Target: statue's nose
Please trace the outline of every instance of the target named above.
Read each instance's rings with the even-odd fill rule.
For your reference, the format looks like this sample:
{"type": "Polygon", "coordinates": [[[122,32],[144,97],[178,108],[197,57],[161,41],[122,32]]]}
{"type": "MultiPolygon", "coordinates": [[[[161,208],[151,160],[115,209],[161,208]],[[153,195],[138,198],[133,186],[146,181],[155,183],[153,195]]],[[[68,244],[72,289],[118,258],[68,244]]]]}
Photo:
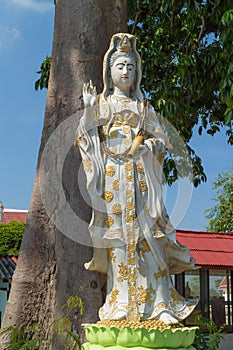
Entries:
{"type": "Polygon", "coordinates": [[[128,68],[129,67],[125,66],[123,68],[123,74],[126,74],[128,72],[128,68]]]}

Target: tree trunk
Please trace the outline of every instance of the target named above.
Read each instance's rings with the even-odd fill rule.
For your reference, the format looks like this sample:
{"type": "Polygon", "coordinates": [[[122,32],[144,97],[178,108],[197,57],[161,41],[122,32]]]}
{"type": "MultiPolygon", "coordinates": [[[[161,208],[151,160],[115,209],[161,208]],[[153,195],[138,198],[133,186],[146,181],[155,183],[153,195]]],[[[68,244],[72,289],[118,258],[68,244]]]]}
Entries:
{"type": "MultiPolygon", "coordinates": [[[[86,271],[83,265],[92,257],[92,248],[86,245],[84,237],[89,237],[88,226],[91,211],[83,197],[87,198],[85,192],[85,184],[78,183],[78,177],[80,162],[79,151],[72,146],[79,117],[77,112],[82,110],[82,85],[91,78],[100,93],[102,85],[102,64],[103,56],[109,44],[111,36],[115,33],[127,30],[127,0],[57,0],[56,4],[52,62],[46,105],[44,125],[32,198],[26,227],[22,243],[18,265],[13,278],[12,287],[3,322],[3,328],[13,325],[26,328],[34,323],[38,323],[42,330],[41,335],[47,342],[41,349],[48,349],[48,342],[51,333],[51,323],[65,314],[61,309],[69,296],[75,295],[81,286],[85,287],[80,295],[84,303],[84,315],[78,317],[76,326],[82,336],[81,323],[97,322],[98,317],[98,310],[102,303],[101,282],[101,275],[94,272],[86,271]],[[63,193],[57,192],[56,184],[47,182],[60,177],[61,181],[58,185],[62,185],[63,193]],[[68,151],[64,151],[64,141],[69,138],[70,146],[68,151]],[[74,214],[66,226],[67,219],[65,215],[67,211],[74,214]],[[48,201],[52,199],[53,209],[48,201]]],[[[5,337],[1,342],[0,349],[6,349],[10,337],[5,337]]],[[[52,348],[57,350],[65,348],[59,339],[52,348]]]]}

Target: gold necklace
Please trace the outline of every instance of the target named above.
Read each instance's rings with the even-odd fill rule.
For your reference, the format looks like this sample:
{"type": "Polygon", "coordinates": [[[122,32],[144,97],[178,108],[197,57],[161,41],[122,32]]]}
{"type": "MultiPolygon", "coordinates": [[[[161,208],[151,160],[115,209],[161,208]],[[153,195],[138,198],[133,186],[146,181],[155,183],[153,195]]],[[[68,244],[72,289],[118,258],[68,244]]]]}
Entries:
{"type": "Polygon", "coordinates": [[[110,98],[111,102],[113,97],[114,98],[118,104],[122,104],[124,109],[128,108],[127,107],[127,104],[134,102],[135,102],[135,99],[133,98],[128,97],[128,99],[125,95],[125,97],[121,97],[116,95],[111,95],[110,98]]]}
{"type": "MultiPolygon", "coordinates": [[[[114,159],[118,159],[120,160],[126,157],[130,151],[132,146],[132,142],[130,145],[124,152],[120,153],[115,153],[110,150],[108,146],[106,141],[106,137],[107,136],[109,135],[109,131],[111,126],[113,123],[114,115],[113,106],[111,102],[110,101],[108,102],[112,115],[112,116],[109,121],[109,123],[107,124],[106,136],[104,135],[103,126],[98,125],[98,130],[101,146],[105,154],[110,157],[114,159]]],[[[148,109],[148,102],[145,98],[143,105],[143,110],[141,111],[140,101],[137,100],[137,109],[139,112],[139,116],[140,116],[139,120],[138,127],[137,126],[138,131],[136,136],[143,136],[145,132],[146,122],[146,117],[148,109]]]]}

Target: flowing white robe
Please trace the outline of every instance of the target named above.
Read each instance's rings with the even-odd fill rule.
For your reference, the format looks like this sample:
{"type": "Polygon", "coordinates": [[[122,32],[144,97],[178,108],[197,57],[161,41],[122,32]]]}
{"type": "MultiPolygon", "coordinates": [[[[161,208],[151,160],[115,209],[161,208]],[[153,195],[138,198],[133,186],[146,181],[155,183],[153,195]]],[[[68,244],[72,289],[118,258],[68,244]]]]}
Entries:
{"type": "MultiPolygon", "coordinates": [[[[91,234],[94,250],[93,259],[84,266],[89,269],[107,273],[107,294],[105,303],[99,312],[100,319],[146,319],[157,318],[169,323],[186,318],[192,311],[196,304],[196,300],[187,300],[178,294],[173,285],[170,274],[195,269],[194,260],[190,258],[190,250],[176,242],[175,231],[170,222],[163,204],[162,193],[162,171],[164,155],[169,144],[167,136],[162,131],[153,108],[150,105],[146,117],[146,135],[144,144],[133,158],[126,157],[121,159],[109,156],[104,150],[97,125],[93,122],[90,130],[86,130],[84,118],[81,119],[77,132],[80,150],[87,179],[87,187],[92,203],[92,217],[89,228],[91,234]]],[[[97,108],[99,114],[98,119],[105,137],[106,147],[115,154],[123,153],[128,149],[138,132],[143,106],[135,101],[128,104],[119,103],[113,106],[99,104],[97,108]],[[111,124],[108,118],[112,118],[111,124]]]]}

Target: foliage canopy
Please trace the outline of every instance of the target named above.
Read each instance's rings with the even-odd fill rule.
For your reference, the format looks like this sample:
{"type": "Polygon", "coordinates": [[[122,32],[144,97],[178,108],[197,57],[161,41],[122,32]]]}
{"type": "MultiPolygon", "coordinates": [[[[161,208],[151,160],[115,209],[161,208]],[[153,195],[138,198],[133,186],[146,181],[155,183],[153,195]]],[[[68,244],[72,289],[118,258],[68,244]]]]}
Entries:
{"type": "Polygon", "coordinates": [[[18,256],[19,252],[24,229],[25,228],[25,224],[26,223],[13,221],[7,224],[0,224],[0,254],[2,254],[13,255],[18,256]]]}
{"type": "Polygon", "coordinates": [[[218,175],[217,179],[214,182],[213,186],[213,190],[217,192],[213,199],[217,204],[211,208],[206,210],[206,217],[209,221],[207,228],[207,231],[233,233],[233,165],[228,171],[218,175]]]}
{"type": "MultiPolygon", "coordinates": [[[[187,146],[193,169],[193,182],[196,187],[206,179],[201,159],[189,145],[195,125],[200,135],[205,131],[212,136],[226,126],[226,133],[229,144],[233,144],[233,13],[232,0],[178,0],[128,0],[128,23],[129,31],[137,37],[138,43],[138,50],[142,58],[143,69],[142,86],[144,91],[150,98],[152,104],[161,115],[169,120],[179,133],[187,146]]],[[[40,68],[40,77],[35,84],[35,88],[48,88],[49,72],[51,59],[47,56],[40,68]]],[[[166,157],[164,165],[164,170],[168,184],[172,184],[177,178],[177,171],[173,157],[166,157]]]]}
{"type": "MultiPolygon", "coordinates": [[[[190,0],[186,1],[164,0],[153,1],[149,0],[128,0],[129,14],[129,31],[138,38],[138,49],[142,57],[143,73],[142,85],[145,92],[149,94],[153,106],[155,106],[158,112],[168,119],[177,130],[184,140],[188,144],[193,134],[193,127],[198,126],[199,135],[205,131],[212,136],[225,125],[229,144],[233,144],[233,18],[233,5],[231,0],[190,0]]],[[[206,179],[200,159],[188,145],[189,152],[193,163],[194,179],[195,186],[206,179]]],[[[169,171],[168,178],[171,182],[175,181],[176,175],[173,171],[169,171]]]]}

